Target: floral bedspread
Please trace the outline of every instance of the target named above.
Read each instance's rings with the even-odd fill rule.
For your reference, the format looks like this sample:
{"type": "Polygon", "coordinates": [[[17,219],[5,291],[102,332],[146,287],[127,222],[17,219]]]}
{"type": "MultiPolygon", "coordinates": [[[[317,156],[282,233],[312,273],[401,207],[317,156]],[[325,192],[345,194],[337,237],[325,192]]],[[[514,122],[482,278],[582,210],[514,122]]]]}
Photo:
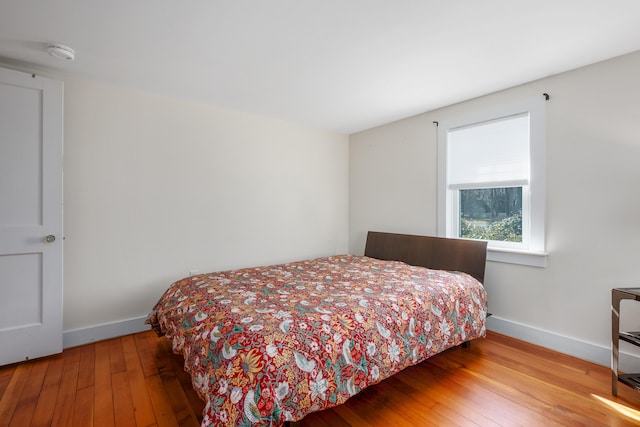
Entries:
{"type": "Polygon", "coordinates": [[[482,285],[469,275],[415,267],[399,262],[392,262],[357,256],[334,256],[307,261],[199,275],[182,279],[171,286],[152,310],[148,322],[159,326],[172,343],[174,352],[182,354],[196,390],[206,403],[202,425],[244,426],[249,425],[278,425],[303,418],[307,413],[340,404],[363,389],[448,348],[485,334],[486,294],[482,285]]]}

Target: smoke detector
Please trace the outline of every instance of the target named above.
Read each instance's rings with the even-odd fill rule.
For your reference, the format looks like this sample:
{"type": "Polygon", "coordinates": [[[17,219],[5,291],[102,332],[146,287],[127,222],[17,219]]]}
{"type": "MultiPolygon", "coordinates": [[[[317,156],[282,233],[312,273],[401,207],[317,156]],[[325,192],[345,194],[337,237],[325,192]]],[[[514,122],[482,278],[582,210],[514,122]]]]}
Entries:
{"type": "Polygon", "coordinates": [[[47,48],[48,53],[53,56],[61,60],[70,61],[74,60],[75,56],[75,51],[71,48],[67,46],[60,44],[49,44],[47,48]]]}

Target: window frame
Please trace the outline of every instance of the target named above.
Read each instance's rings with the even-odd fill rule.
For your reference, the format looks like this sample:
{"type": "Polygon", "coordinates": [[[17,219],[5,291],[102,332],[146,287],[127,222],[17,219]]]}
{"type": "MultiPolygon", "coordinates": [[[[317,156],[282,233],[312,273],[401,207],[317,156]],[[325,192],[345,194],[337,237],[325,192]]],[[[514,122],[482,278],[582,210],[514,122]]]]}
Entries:
{"type": "MultiPolygon", "coordinates": [[[[439,236],[459,238],[456,234],[458,227],[453,225],[459,216],[459,205],[458,198],[460,187],[450,188],[448,181],[448,134],[452,130],[525,114],[529,114],[529,151],[530,173],[528,184],[528,197],[527,202],[523,193],[523,242],[524,240],[524,227],[528,228],[528,244],[519,245],[497,244],[493,241],[488,241],[487,260],[542,267],[546,267],[545,236],[545,187],[545,150],[546,114],[544,97],[535,97],[476,111],[472,113],[444,120],[438,123],[437,154],[438,177],[437,190],[437,231],[439,236]],[[524,211],[526,202],[528,205],[528,216],[524,211]],[[525,224],[525,217],[529,218],[525,224]]],[[[508,182],[496,181],[488,184],[494,186],[507,186],[508,182]]]]}

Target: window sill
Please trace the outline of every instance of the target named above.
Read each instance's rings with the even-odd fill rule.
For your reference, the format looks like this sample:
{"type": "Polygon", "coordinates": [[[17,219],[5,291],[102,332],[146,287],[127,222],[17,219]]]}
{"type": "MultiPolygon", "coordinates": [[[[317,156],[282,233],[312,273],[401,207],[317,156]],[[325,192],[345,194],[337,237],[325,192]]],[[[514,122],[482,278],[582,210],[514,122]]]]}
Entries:
{"type": "Polygon", "coordinates": [[[547,264],[547,253],[543,252],[525,251],[521,250],[488,248],[487,253],[487,260],[490,261],[524,265],[544,268],[547,264]]]}

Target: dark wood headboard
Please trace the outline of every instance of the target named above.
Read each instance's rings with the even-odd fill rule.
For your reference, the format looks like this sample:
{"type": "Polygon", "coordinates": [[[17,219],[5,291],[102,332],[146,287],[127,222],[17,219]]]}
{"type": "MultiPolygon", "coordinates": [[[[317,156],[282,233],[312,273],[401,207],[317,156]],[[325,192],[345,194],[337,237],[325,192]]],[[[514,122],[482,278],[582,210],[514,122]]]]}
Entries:
{"type": "Polygon", "coordinates": [[[487,242],[469,240],[377,232],[369,231],[367,238],[364,255],[373,258],[388,260],[401,261],[411,265],[434,269],[465,272],[476,278],[479,282],[484,283],[484,278],[487,248],[487,242]]]}

